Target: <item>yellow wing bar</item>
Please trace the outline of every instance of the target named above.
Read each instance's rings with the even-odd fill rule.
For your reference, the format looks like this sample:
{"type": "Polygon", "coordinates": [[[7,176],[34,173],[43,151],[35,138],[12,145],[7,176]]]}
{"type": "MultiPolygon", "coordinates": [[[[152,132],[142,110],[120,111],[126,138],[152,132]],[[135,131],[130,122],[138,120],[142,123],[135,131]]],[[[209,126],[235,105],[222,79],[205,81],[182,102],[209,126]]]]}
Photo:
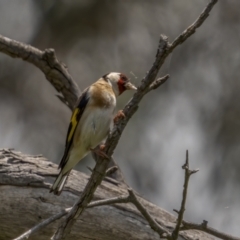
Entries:
{"type": "Polygon", "coordinates": [[[70,142],[72,138],[78,123],[77,115],[79,114],[80,110],[79,108],[76,108],[73,113],[71,119],[71,128],[70,130],[67,138],[67,142],[70,142]]]}

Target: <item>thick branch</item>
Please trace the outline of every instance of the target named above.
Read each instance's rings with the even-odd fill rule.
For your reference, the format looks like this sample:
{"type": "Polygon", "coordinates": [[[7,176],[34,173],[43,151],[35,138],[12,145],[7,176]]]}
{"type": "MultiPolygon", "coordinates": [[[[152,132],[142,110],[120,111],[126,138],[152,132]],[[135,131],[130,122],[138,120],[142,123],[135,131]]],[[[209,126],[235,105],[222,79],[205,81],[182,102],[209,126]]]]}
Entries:
{"type": "MultiPolygon", "coordinates": [[[[71,207],[81,194],[89,178],[89,176],[74,170],[71,173],[66,185],[65,189],[59,197],[49,193],[50,187],[57,173],[57,165],[50,162],[39,156],[28,156],[11,150],[0,150],[0,197],[1,201],[0,208],[0,239],[8,240],[13,239],[40,222],[64,211],[64,209],[71,207]]],[[[141,240],[149,239],[156,240],[160,237],[150,228],[148,224],[136,208],[131,204],[121,204],[100,206],[96,207],[97,204],[101,205],[104,202],[92,202],[89,206],[96,206],[86,210],[73,227],[71,233],[67,236],[67,240],[86,239],[111,240],[113,239],[118,240],[122,239],[141,240]]],[[[153,218],[170,231],[174,227],[176,218],[171,214],[138,196],[139,200],[153,218]]],[[[129,194],[126,189],[120,186],[113,185],[107,182],[103,181],[94,194],[94,201],[109,199],[113,200],[119,196],[125,197],[129,194]]],[[[29,237],[30,240],[43,240],[50,239],[50,237],[57,228],[58,222],[52,222],[51,224],[29,237]]],[[[183,239],[196,239],[196,238],[208,240],[213,239],[206,234],[196,231],[184,231],[180,234],[183,239]]]]}
{"type": "MultiPolygon", "coordinates": [[[[34,233],[40,230],[41,229],[46,227],[53,222],[61,218],[67,214],[69,213],[72,208],[67,208],[55,215],[54,215],[47,219],[39,223],[35,226],[20,236],[14,239],[15,240],[21,240],[27,238],[34,233]]],[[[89,204],[88,204],[87,208],[92,208],[94,207],[108,205],[116,203],[128,203],[129,201],[129,196],[121,196],[119,197],[111,198],[109,199],[99,200],[92,202],[89,204]]]]}
{"type": "Polygon", "coordinates": [[[29,45],[16,41],[0,35],[0,51],[14,58],[20,58],[23,60],[33,64],[41,70],[45,75],[48,81],[53,85],[56,90],[63,95],[58,97],[71,108],[72,110],[74,106],[77,99],[80,94],[77,84],[73,80],[66,67],[64,64],[60,63],[56,56],[54,49],[47,49],[44,51],[42,51],[29,45]]]}

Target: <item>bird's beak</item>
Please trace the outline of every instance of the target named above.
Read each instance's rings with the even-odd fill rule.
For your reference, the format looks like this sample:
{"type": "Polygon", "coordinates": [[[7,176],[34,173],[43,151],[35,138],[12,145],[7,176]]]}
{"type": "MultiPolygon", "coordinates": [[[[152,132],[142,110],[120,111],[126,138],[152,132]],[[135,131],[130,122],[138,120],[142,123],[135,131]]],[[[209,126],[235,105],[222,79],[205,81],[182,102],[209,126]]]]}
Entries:
{"type": "Polygon", "coordinates": [[[126,84],[124,85],[127,90],[137,90],[137,88],[130,82],[126,82],[128,83],[124,83],[126,84]]]}

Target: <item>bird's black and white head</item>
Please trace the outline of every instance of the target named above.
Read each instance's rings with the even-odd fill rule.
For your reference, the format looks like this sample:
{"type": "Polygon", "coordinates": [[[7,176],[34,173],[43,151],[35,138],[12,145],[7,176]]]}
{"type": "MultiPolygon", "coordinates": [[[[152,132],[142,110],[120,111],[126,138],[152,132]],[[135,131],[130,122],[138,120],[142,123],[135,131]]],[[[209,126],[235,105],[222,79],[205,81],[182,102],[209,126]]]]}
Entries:
{"type": "Polygon", "coordinates": [[[121,73],[111,72],[112,73],[105,74],[102,78],[106,81],[111,85],[114,92],[116,96],[118,96],[124,92],[126,90],[135,90],[137,89],[129,80],[125,75],[121,73]]]}

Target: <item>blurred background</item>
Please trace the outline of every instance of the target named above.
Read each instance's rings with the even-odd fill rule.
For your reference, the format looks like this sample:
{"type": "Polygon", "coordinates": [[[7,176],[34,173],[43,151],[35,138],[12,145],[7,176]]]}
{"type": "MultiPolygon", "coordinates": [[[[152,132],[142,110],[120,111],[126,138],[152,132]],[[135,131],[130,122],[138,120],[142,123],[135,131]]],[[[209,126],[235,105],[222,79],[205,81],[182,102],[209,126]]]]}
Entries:
{"type": "MultiPolygon", "coordinates": [[[[204,219],[209,221],[209,225],[223,231],[240,236],[240,206],[240,83],[239,79],[240,59],[240,1],[236,0],[220,1],[214,8],[209,17],[193,36],[175,50],[165,63],[159,75],[169,73],[171,77],[163,86],[147,95],[141,103],[138,111],[131,120],[125,130],[114,155],[124,174],[128,183],[146,198],[170,212],[180,207],[184,174],[181,168],[185,160],[185,150],[189,149],[191,169],[200,168],[200,172],[191,177],[185,219],[199,223],[204,219]]],[[[71,74],[82,90],[104,74],[113,71],[124,72],[137,86],[154,61],[160,33],[166,34],[171,41],[196,19],[209,1],[174,0],[128,1],[83,0],[79,1],[61,0],[56,1],[50,0],[35,1],[31,0],[0,0],[0,34],[10,38],[30,44],[41,49],[54,48],[59,59],[67,65],[71,74]]],[[[31,154],[42,154],[50,160],[58,164],[63,153],[66,134],[71,111],[56,98],[56,92],[39,69],[19,59],[13,59],[0,53],[0,148],[14,148],[19,151],[31,154]]],[[[118,109],[122,109],[133,93],[129,92],[120,97],[118,109]]],[[[77,169],[87,172],[86,166],[93,166],[93,160],[88,156],[77,169]]]]}

